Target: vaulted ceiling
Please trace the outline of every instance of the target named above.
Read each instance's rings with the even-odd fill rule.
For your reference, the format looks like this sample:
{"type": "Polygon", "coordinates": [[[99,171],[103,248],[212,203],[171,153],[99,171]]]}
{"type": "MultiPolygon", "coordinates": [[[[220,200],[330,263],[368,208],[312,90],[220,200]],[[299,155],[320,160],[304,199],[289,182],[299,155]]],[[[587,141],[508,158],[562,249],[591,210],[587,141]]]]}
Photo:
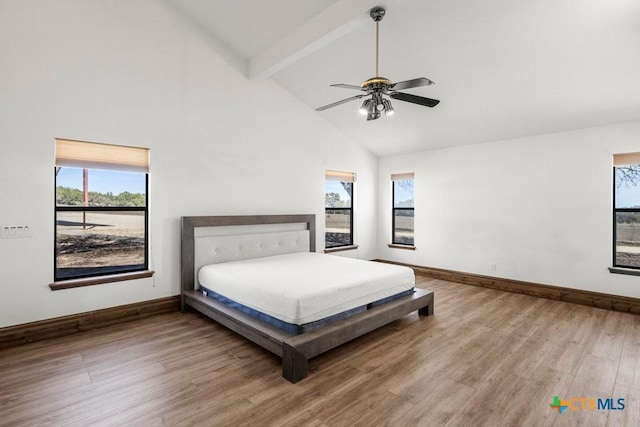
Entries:
{"type": "Polygon", "coordinates": [[[368,122],[358,112],[360,101],[355,101],[316,113],[379,156],[522,137],[604,125],[640,119],[640,1],[634,0],[352,0],[167,0],[198,28],[217,41],[232,64],[250,79],[272,79],[312,109],[359,93],[329,86],[334,83],[358,84],[375,75],[375,26],[367,12],[374,6],[386,7],[387,13],[380,25],[380,74],[395,82],[425,76],[437,83],[433,86],[410,89],[405,92],[442,100],[434,109],[394,100],[395,115],[368,122]]]}

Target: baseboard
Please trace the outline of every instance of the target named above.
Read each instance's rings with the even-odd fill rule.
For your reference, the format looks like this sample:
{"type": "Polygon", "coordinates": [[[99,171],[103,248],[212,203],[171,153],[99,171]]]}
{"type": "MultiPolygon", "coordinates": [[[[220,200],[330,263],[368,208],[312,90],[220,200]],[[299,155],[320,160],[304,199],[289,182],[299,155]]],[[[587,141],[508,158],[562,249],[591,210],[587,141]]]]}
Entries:
{"type": "Polygon", "coordinates": [[[163,298],[83,313],[39,321],[2,328],[0,328],[0,349],[6,348],[48,339],[96,329],[112,325],[140,319],[159,314],[180,311],[180,295],[163,298]]]}
{"type": "Polygon", "coordinates": [[[417,275],[471,285],[544,298],[624,312],[640,314],[640,299],[582,290],[515,280],[455,271],[429,267],[418,266],[379,259],[375,261],[383,262],[411,267],[417,275]]]}

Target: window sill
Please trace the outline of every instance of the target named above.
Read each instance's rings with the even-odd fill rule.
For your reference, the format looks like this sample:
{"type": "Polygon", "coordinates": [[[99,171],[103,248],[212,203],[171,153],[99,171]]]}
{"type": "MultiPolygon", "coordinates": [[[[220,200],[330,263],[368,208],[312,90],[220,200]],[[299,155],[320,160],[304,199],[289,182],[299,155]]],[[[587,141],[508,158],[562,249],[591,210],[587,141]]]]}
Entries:
{"type": "Polygon", "coordinates": [[[388,244],[388,247],[391,248],[401,249],[408,250],[416,250],[416,247],[412,245],[394,244],[388,244]]]}
{"type": "Polygon", "coordinates": [[[346,246],[341,246],[337,247],[327,248],[324,251],[325,254],[330,253],[345,251],[350,250],[354,250],[358,248],[358,245],[350,245],[346,246]]]}
{"type": "Polygon", "coordinates": [[[617,274],[623,274],[627,275],[640,276],[640,269],[636,269],[617,267],[610,267],[608,268],[610,272],[610,273],[617,274]]]}
{"type": "Polygon", "coordinates": [[[136,272],[108,275],[102,276],[68,280],[54,282],[49,284],[50,289],[53,291],[72,288],[89,286],[124,281],[152,277],[155,272],[151,270],[147,270],[136,272]]]}

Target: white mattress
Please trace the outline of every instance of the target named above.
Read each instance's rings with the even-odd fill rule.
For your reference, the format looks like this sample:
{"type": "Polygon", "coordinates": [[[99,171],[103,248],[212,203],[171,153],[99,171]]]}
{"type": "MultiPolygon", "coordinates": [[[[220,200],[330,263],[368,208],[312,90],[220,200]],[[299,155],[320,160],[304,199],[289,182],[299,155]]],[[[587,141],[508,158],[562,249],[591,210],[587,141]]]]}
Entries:
{"type": "Polygon", "coordinates": [[[412,289],[415,282],[413,270],[407,267],[309,252],[304,252],[246,260],[206,265],[198,271],[198,280],[202,286],[234,301],[288,323],[300,325],[315,321],[412,289]]]}

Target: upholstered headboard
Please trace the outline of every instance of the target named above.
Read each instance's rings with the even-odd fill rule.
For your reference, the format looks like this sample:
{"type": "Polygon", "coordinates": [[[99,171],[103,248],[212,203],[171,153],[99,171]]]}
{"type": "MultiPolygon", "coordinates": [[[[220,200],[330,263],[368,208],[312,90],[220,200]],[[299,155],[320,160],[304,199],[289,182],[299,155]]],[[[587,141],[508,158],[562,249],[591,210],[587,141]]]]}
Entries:
{"type": "Polygon", "coordinates": [[[255,229],[255,233],[248,234],[236,229],[238,227],[221,227],[217,230],[214,226],[194,229],[194,277],[197,277],[197,273],[202,266],[209,264],[249,259],[300,252],[309,252],[309,231],[304,223],[296,223],[294,224],[276,224],[283,227],[276,227],[272,224],[261,226],[247,226],[255,229]],[[297,226],[295,227],[284,227],[285,226],[297,226]],[[305,226],[304,230],[299,228],[305,226]]]}
{"type": "Polygon", "coordinates": [[[197,289],[197,273],[200,268],[207,264],[234,261],[289,253],[315,251],[315,215],[263,215],[259,216],[228,216],[182,217],[181,261],[182,291],[197,289]]]}

